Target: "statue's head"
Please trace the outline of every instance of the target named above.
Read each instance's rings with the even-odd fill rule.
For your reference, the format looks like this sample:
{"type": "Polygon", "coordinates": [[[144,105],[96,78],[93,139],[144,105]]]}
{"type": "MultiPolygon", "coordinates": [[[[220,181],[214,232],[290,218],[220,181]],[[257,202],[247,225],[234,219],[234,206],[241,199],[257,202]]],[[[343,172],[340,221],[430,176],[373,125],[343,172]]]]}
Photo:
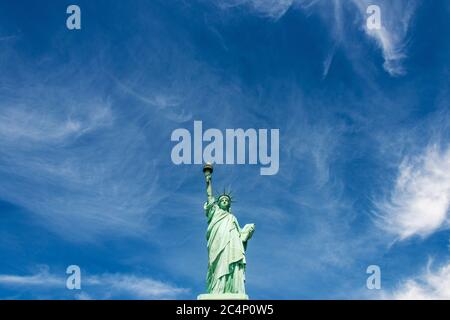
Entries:
{"type": "Polygon", "coordinates": [[[218,203],[219,208],[223,209],[221,210],[229,211],[229,208],[230,210],[232,200],[230,195],[223,193],[225,194],[220,195],[217,201],[218,203]]]}

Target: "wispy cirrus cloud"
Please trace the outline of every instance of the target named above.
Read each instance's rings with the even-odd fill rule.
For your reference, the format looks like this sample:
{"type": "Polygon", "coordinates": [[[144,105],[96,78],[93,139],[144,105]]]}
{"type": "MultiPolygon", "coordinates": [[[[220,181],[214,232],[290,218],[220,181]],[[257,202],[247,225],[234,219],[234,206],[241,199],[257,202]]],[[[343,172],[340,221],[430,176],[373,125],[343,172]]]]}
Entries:
{"type": "MultiPolygon", "coordinates": [[[[50,228],[69,239],[77,241],[88,240],[99,234],[113,230],[128,234],[137,234],[144,229],[143,220],[149,209],[158,202],[162,193],[157,194],[155,187],[158,179],[154,161],[148,161],[142,151],[146,139],[137,125],[121,117],[110,98],[98,92],[91,91],[88,87],[69,83],[64,87],[59,86],[59,72],[46,74],[47,80],[42,82],[37,79],[43,74],[32,76],[29,69],[19,70],[18,74],[25,78],[16,90],[4,85],[0,91],[0,176],[9,181],[0,185],[0,198],[34,213],[50,228]]],[[[78,76],[76,83],[88,83],[98,76],[95,72],[92,77],[78,76]]],[[[67,74],[72,74],[73,70],[69,65],[66,70],[67,74]]]]}
{"type": "MultiPolygon", "coordinates": [[[[377,1],[377,5],[381,8],[381,28],[369,30],[365,24],[363,24],[365,33],[371,38],[375,40],[382,52],[384,60],[384,69],[392,76],[400,76],[406,73],[403,63],[407,57],[408,35],[411,21],[420,1],[377,1]]],[[[374,3],[368,0],[353,0],[353,3],[360,9],[361,16],[368,17],[367,8],[374,3]]]]}
{"type": "MultiPolygon", "coordinates": [[[[217,5],[224,10],[239,6],[243,6],[260,16],[278,20],[291,8],[302,10],[307,13],[320,15],[324,24],[328,25],[331,35],[336,38],[335,43],[345,47],[350,38],[348,35],[361,30],[371,39],[375,41],[382,53],[384,60],[383,68],[392,76],[401,76],[407,73],[403,63],[408,56],[408,35],[412,19],[420,1],[416,0],[412,1],[403,0],[394,2],[385,0],[375,2],[367,0],[354,0],[350,1],[332,0],[284,0],[280,1],[274,0],[227,0],[225,1],[217,1],[217,5]],[[369,16],[366,9],[374,3],[381,8],[381,29],[368,30],[366,26],[366,20],[369,16]],[[344,21],[343,10],[354,10],[358,12],[356,16],[360,27],[355,27],[354,20],[344,21]]],[[[324,62],[324,77],[328,72],[336,47],[333,47],[324,62]]],[[[353,56],[356,47],[352,46],[350,50],[353,56]]]]}
{"type": "Polygon", "coordinates": [[[19,289],[23,292],[29,291],[35,297],[41,296],[50,297],[53,299],[69,299],[73,298],[80,299],[111,299],[123,297],[138,299],[172,299],[184,294],[189,293],[189,289],[179,287],[148,277],[131,274],[115,273],[107,273],[96,275],[81,275],[81,289],[73,291],[66,289],[66,278],[59,275],[49,273],[48,268],[42,268],[37,273],[30,275],[20,275],[0,274],[0,285],[6,289],[19,289]]]}
{"type": "Polygon", "coordinates": [[[43,270],[33,275],[18,275],[0,274],[0,285],[11,287],[19,287],[24,286],[29,287],[36,286],[48,288],[49,287],[56,287],[64,285],[64,279],[49,274],[47,270],[43,270]]]}
{"type": "Polygon", "coordinates": [[[103,299],[109,299],[118,295],[131,296],[140,299],[163,299],[174,298],[182,294],[188,293],[190,289],[176,287],[172,285],[147,277],[141,277],[133,275],[121,274],[103,274],[98,276],[89,276],[86,280],[86,285],[88,288],[92,286],[98,290],[101,288],[101,292],[108,292],[99,296],[103,299]],[[105,289],[110,288],[110,292],[105,289]]]}
{"type": "Polygon", "coordinates": [[[405,158],[398,168],[398,176],[393,189],[387,199],[377,202],[378,214],[378,225],[402,240],[415,235],[425,237],[440,229],[449,227],[450,189],[450,148],[441,148],[436,145],[432,145],[421,155],[405,158]]]}
{"type": "Polygon", "coordinates": [[[244,5],[248,7],[257,14],[275,19],[278,19],[283,16],[290,7],[294,4],[295,0],[226,0],[224,1],[216,1],[217,5],[223,9],[227,9],[235,7],[244,5]]]}
{"type": "Polygon", "coordinates": [[[18,37],[15,35],[5,36],[1,36],[0,34],[0,41],[7,41],[16,39],[18,37]]]}

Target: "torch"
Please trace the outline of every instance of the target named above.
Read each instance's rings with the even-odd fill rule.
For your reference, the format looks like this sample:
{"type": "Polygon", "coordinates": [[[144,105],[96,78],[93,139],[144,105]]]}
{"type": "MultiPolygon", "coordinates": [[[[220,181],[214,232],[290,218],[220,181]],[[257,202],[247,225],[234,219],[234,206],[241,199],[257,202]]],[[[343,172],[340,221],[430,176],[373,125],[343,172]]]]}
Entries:
{"type": "Polygon", "coordinates": [[[208,162],[209,163],[207,163],[203,166],[203,170],[205,177],[211,176],[213,171],[213,166],[212,164],[208,162]]]}

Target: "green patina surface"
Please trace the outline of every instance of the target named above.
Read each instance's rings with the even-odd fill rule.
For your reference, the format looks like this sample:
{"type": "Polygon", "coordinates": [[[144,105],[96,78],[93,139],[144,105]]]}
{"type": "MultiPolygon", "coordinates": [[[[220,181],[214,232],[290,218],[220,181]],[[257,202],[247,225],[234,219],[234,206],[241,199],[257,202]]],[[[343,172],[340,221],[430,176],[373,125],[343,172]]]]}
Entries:
{"type": "Polygon", "coordinates": [[[208,201],[205,203],[204,208],[208,224],[206,236],[207,240],[208,256],[207,289],[208,294],[199,296],[198,299],[208,299],[212,300],[231,299],[249,299],[245,292],[245,276],[246,262],[245,253],[248,241],[252,236],[255,229],[255,224],[248,224],[241,228],[236,218],[231,211],[231,204],[232,200],[230,195],[225,193],[221,195],[216,199],[213,195],[212,190],[212,166],[207,164],[204,168],[208,201]]]}

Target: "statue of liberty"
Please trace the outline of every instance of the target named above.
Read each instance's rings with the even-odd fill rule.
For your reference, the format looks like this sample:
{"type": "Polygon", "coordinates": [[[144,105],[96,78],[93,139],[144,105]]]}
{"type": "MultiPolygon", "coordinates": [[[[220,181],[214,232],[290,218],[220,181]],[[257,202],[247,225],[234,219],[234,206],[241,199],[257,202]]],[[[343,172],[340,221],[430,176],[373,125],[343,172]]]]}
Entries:
{"type": "Polygon", "coordinates": [[[246,262],[245,253],[248,241],[252,236],[255,229],[255,224],[248,224],[241,228],[236,218],[231,212],[231,208],[232,198],[230,193],[225,192],[215,199],[212,192],[212,185],[211,181],[213,169],[212,164],[206,164],[203,169],[206,181],[207,201],[204,206],[208,225],[206,236],[207,240],[208,256],[207,289],[207,294],[200,295],[197,299],[249,299],[245,292],[245,276],[246,262]]]}

